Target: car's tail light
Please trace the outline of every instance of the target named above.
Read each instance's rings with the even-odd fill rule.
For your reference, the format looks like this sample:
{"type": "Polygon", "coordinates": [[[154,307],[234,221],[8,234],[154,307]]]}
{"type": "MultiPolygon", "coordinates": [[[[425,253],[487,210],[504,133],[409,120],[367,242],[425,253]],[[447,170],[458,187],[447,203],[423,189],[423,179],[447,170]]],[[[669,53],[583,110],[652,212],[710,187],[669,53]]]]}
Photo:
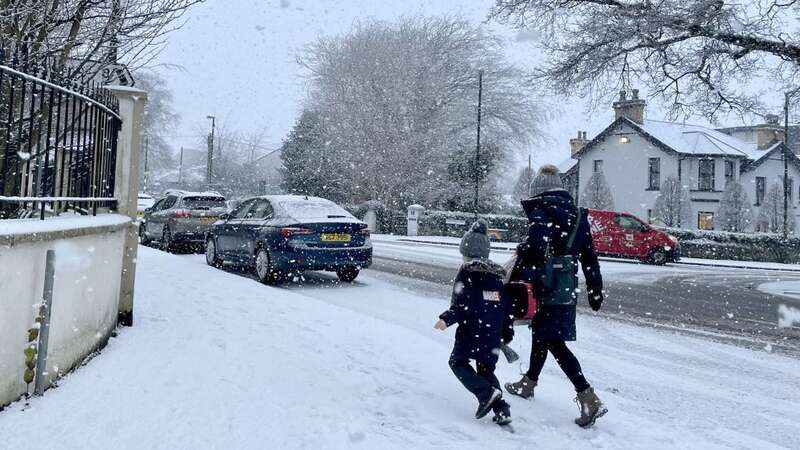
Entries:
{"type": "Polygon", "coordinates": [[[175,217],[178,218],[188,218],[192,217],[191,211],[187,210],[177,210],[175,213],[175,217]]]}
{"type": "Polygon", "coordinates": [[[369,238],[370,236],[370,231],[368,228],[364,228],[358,231],[357,230],[357,234],[364,237],[365,238],[369,238]]]}
{"type": "Polygon", "coordinates": [[[313,231],[305,228],[293,227],[285,227],[281,229],[281,234],[284,238],[288,238],[296,236],[313,234],[313,231]]]}

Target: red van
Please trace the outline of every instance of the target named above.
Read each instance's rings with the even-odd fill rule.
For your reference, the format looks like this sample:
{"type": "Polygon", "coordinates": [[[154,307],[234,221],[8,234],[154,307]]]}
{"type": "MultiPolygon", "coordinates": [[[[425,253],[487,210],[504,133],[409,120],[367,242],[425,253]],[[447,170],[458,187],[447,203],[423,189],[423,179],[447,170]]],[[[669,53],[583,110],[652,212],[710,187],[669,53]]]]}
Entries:
{"type": "Polygon", "coordinates": [[[676,238],[662,231],[655,229],[635,216],[625,213],[609,211],[589,210],[589,221],[593,238],[593,242],[597,253],[602,255],[637,259],[650,264],[662,265],[668,262],[677,262],[680,258],[680,246],[676,238]]]}

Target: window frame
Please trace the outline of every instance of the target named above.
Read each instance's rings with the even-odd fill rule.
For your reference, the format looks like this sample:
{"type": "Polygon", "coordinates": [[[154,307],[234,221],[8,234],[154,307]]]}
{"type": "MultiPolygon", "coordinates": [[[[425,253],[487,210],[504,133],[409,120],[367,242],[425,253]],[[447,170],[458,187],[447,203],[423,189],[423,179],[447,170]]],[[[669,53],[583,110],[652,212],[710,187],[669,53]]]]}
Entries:
{"type": "Polygon", "coordinates": [[[660,167],[661,157],[652,157],[648,159],[648,186],[647,190],[652,191],[660,191],[661,176],[660,178],[661,172],[660,167]]]}
{"type": "Polygon", "coordinates": [[[730,159],[726,159],[724,162],[724,171],[725,185],[727,186],[729,183],[736,182],[736,165],[734,160],[730,159]],[[730,168],[730,173],[728,172],[730,168]]]}
{"type": "Polygon", "coordinates": [[[715,220],[715,216],[714,212],[710,211],[698,211],[697,216],[697,229],[707,231],[713,231],[715,226],[714,224],[715,220]],[[704,223],[703,219],[704,215],[707,219],[710,218],[710,228],[704,227],[701,225],[704,223]]]}
{"type": "Polygon", "coordinates": [[[712,158],[705,159],[700,159],[698,163],[698,179],[697,190],[704,192],[711,192],[715,191],[716,161],[712,158]],[[710,172],[702,170],[706,167],[710,166],[710,172]]]}
{"type": "Polygon", "coordinates": [[[597,160],[593,160],[593,167],[592,165],[593,172],[591,173],[598,173],[603,171],[603,160],[601,159],[595,159],[597,160]]]}
{"type": "Polygon", "coordinates": [[[755,179],[755,206],[762,206],[763,202],[766,195],[766,177],[761,177],[757,176],[755,179]]]}

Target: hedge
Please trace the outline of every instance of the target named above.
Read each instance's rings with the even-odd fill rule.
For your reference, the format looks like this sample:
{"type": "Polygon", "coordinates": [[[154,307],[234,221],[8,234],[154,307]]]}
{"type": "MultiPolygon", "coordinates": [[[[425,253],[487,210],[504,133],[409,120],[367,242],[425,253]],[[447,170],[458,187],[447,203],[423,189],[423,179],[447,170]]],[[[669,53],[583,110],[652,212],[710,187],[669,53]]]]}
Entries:
{"type": "Polygon", "coordinates": [[[388,208],[380,202],[374,201],[370,201],[355,205],[343,205],[343,207],[360,220],[364,220],[366,214],[369,209],[374,210],[376,214],[376,228],[375,233],[388,234],[403,235],[407,234],[407,213],[404,211],[393,210],[388,208]]]}
{"type": "Polygon", "coordinates": [[[682,256],[695,258],[774,262],[795,263],[800,262],[800,237],[791,236],[785,241],[780,234],[762,233],[738,233],[718,231],[690,230],[661,227],[660,229],[676,237],[680,242],[682,256]]]}
{"type": "MultiPolygon", "coordinates": [[[[476,216],[472,213],[430,210],[424,210],[419,223],[419,235],[441,236],[462,237],[474,221],[476,216]]],[[[527,218],[510,215],[494,214],[482,214],[478,216],[488,221],[490,229],[498,230],[499,241],[514,242],[520,242],[527,236],[528,222],[527,218]]]]}

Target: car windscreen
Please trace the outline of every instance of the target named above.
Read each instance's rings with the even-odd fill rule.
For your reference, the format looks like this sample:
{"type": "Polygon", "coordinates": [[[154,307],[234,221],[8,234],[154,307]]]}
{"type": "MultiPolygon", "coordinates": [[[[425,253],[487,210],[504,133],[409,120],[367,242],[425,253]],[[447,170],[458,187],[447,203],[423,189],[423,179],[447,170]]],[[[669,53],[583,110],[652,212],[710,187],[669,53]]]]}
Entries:
{"type": "Polygon", "coordinates": [[[184,197],[183,202],[183,207],[190,209],[205,209],[222,208],[227,209],[227,205],[225,199],[221,197],[184,197]]]}
{"type": "Polygon", "coordinates": [[[281,202],[279,205],[284,214],[297,220],[346,218],[347,219],[355,219],[351,214],[339,206],[331,202],[323,202],[308,200],[298,200],[294,201],[289,201],[281,202]]]}

